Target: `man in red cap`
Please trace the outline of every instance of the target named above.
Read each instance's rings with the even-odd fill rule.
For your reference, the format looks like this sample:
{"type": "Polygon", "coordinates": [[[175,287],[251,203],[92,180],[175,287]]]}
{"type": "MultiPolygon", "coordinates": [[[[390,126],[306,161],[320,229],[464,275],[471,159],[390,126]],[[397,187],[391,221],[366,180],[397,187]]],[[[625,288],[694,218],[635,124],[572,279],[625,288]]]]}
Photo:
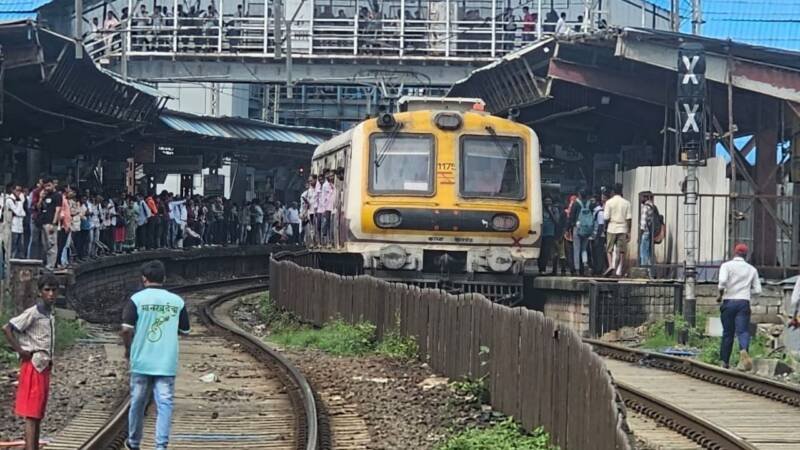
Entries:
{"type": "Polygon", "coordinates": [[[720,357],[723,363],[723,367],[728,368],[735,333],[738,339],[740,350],[740,369],[747,371],[752,370],[752,361],[748,353],[750,340],[749,327],[751,312],[750,304],[751,296],[760,294],[762,289],[758,273],[756,269],[745,261],[748,253],[748,248],[745,244],[739,243],[734,248],[734,259],[721,265],[719,275],[719,294],[717,302],[721,302],[720,310],[723,329],[723,334],[720,351],[720,357]]]}

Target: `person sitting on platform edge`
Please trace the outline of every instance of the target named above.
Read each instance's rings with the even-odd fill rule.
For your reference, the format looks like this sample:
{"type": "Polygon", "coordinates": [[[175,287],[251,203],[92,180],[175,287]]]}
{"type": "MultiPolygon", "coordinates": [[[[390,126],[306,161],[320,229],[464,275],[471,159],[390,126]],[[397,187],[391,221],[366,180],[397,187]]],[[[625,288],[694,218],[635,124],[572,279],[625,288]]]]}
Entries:
{"type": "Polygon", "coordinates": [[[55,322],[52,310],[58,295],[59,280],[53,274],[45,274],[40,278],[38,285],[40,298],[37,304],[27,309],[21,314],[11,319],[3,328],[6,339],[11,347],[19,356],[21,362],[16,396],[15,413],[25,419],[25,450],[38,450],[39,444],[41,422],[45,414],[49,391],[55,335],[55,322]]]}
{"type": "Polygon", "coordinates": [[[126,447],[133,450],[138,449],[142,438],[144,413],[151,390],[155,401],[157,413],[155,432],[155,450],[165,450],[168,446],[173,408],[173,401],[179,354],[178,334],[187,335],[190,330],[190,321],[182,298],[161,288],[165,280],[165,265],[160,261],[156,260],[145,263],[141,270],[144,289],[134,294],[124,307],[121,333],[126,349],[125,354],[130,363],[130,378],[131,400],[128,421],[128,437],[126,441],[126,447]]]}
{"type": "Polygon", "coordinates": [[[749,328],[751,313],[750,303],[751,295],[758,295],[763,291],[757,270],[751,265],[745,261],[749,250],[747,245],[740,243],[735,246],[733,259],[722,264],[720,268],[718,287],[720,292],[716,302],[721,303],[720,309],[723,334],[720,350],[720,358],[725,368],[729,368],[729,363],[735,334],[738,339],[740,350],[740,361],[739,368],[745,371],[752,370],[752,361],[748,353],[750,339],[749,328]]]}

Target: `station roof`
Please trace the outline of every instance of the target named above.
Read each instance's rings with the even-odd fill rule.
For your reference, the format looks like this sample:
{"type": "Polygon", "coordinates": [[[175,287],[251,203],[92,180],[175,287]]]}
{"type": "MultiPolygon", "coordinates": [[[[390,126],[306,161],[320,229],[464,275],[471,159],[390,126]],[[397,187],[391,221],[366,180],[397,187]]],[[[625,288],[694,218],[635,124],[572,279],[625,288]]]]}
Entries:
{"type": "Polygon", "coordinates": [[[152,91],[130,83],[121,83],[113,74],[99,70],[84,50],[82,58],[77,58],[75,44],[73,40],[43,28],[31,20],[26,20],[0,24],[0,43],[3,55],[4,118],[0,130],[4,137],[29,138],[48,141],[65,153],[90,148],[97,142],[134,128],[141,128],[152,122],[167,99],[152,91]]]}
{"type": "Polygon", "coordinates": [[[332,130],[306,127],[296,127],[274,124],[248,119],[233,117],[217,117],[201,116],[168,110],[161,113],[159,119],[164,125],[177,132],[196,135],[216,139],[226,139],[242,141],[279,143],[293,145],[307,145],[316,146],[329,138],[336,132],[332,130]]]}
{"type": "Polygon", "coordinates": [[[52,2],[54,0],[0,0],[0,22],[13,21],[11,20],[33,19],[36,15],[36,11],[43,6],[52,2]]]}
{"type": "Polygon", "coordinates": [[[540,133],[560,132],[551,142],[567,139],[582,140],[575,145],[584,147],[602,135],[611,136],[616,145],[629,145],[633,135],[660,148],[665,127],[675,126],[665,119],[673,115],[677,84],[678,47],[685,42],[700,42],[705,48],[707,89],[714,134],[728,130],[727,83],[731,81],[737,135],[752,134],[760,125],[758,111],[784,101],[793,109],[800,112],[800,53],[684,34],[646,29],[625,28],[559,38],[548,38],[518,50],[487,66],[473,71],[470,76],[454,84],[447,95],[453,97],[476,96],[484,99],[490,112],[501,115],[519,111],[518,120],[533,126],[540,133]]]}
{"type": "Polygon", "coordinates": [[[148,85],[131,80],[125,81],[119,75],[98,67],[86,54],[80,59],[75,58],[75,45],[72,40],[42,28],[34,22],[26,20],[0,24],[0,44],[3,54],[3,120],[0,124],[0,137],[39,142],[40,147],[65,155],[80,153],[104,153],[119,158],[121,149],[144,145],[168,146],[183,154],[231,155],[268,164],[279,162],[287,158],[308,162],[315,147],[335,134],[334,130],[279,125],[241,118],[201,116],[163,109],[168,95],[148,85]]]}

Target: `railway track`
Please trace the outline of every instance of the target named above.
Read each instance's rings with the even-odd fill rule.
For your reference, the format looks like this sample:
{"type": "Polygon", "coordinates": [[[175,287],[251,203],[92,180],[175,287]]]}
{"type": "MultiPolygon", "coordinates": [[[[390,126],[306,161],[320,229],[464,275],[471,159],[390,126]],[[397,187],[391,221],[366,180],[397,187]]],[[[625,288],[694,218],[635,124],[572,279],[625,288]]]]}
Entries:
{"type": "Polygon", "coordinates": [[[659,423],[663,427],[650,427],[641,433],[655,441],[669,441],[667,434],[680,433],[704,448],[724,450],[787,450],[800,448],[800,431],[796,426],[800,411],[800,388],[771,380],[725,369],[692,360],[638,350],[594,340],[585,340],[604,358],[625,404],[634,413],[659,423]]]}
{"type": "MultiPolygon", "coordinates": [[[[234,299],[246,294],[266,290],[269,280],[263,276],[173,288],[183,294],[192,319],[192,335],[181,340],[181,354],[179,374],[176,380],[173,421],[170,444],[171,449],[213,448],[311,450],[329,447],[329,433],[314,393],[305,378],[282,356],[236,326],[228,316],[234,299]]],[[[122,448],[127,429],[127,412],[129,404],[126,400],[112,410],[88,410],[74,421],[75,425],[56,437],[48,447],[58,449],[106,450],[122,448]]],[[[151,405],[146,416],[143,449],[153,449],[155,412],[151,405]]]]}

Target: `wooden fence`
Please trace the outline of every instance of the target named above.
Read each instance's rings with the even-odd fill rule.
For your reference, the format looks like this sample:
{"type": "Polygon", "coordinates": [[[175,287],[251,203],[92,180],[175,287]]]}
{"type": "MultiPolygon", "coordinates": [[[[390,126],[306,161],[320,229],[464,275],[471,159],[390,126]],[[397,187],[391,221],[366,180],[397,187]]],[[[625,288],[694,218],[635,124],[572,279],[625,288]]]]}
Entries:
{"type": "Polygon", "coordinates": [[[430,364],[433,370],[450,378],[467,377],[475,379],[486,376],[492,407],[517,419],[529,430],[542,425],[562,450],[581,450],[630,449],[629,437],[625,432],[624,413],[604,363],[574,331],[559,326],[538,312],[522,308],[511,308],[493,303],[477,294],[454,296],[441,291],[385,282],[368,276],[347,277],[275,259],[270,262],[271,296],[278,305],[317,325],[338,317],[349,323],[368,321],[376,325],[378,337],[391,330],[414,338],[419,346],[419,357],[430,364]]]}

